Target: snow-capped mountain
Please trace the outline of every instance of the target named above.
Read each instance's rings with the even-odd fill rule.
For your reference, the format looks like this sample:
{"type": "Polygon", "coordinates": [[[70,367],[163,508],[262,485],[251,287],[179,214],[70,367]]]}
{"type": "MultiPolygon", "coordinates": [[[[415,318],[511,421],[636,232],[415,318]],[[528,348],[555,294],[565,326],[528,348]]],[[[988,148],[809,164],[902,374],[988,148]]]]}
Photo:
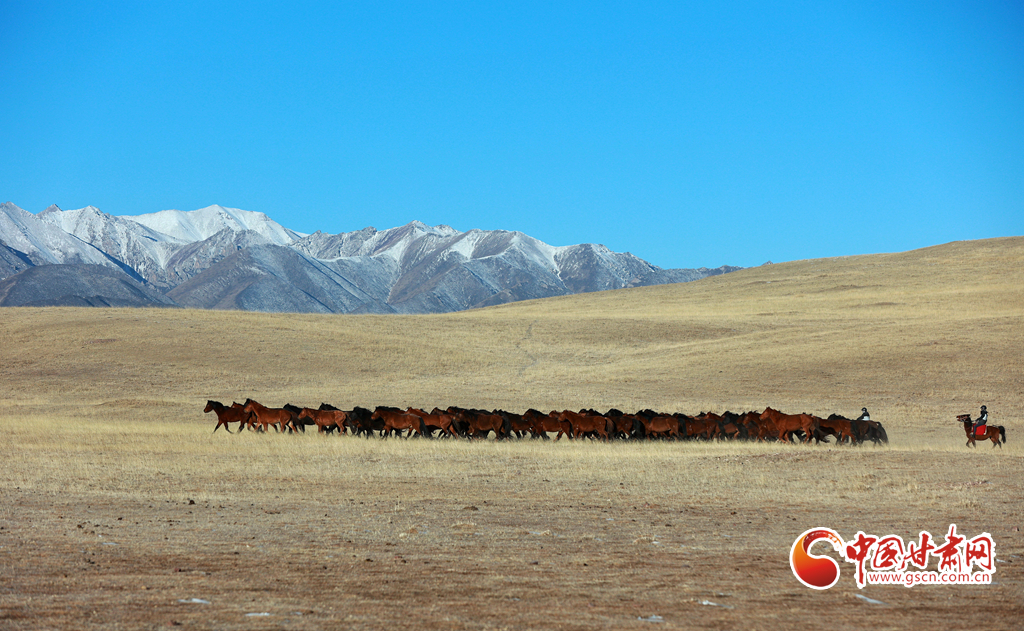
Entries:
{"type": "Polygon", "coordinates": [[[217,233],[227,229],[237,232],[249,230],[264,236],[272,243],[286,245],[305,235],[287,229],[272,220],[263,213],[223,207],[215,205],[192,211],[166,210],[154,213],[124,217],[183,243],[192,243],[210,238],[217,233]]]}
{"type": "Polygon", "coordinates": [[[47,264],[80,263],[117,266],[114,262],[102,251],[72,234],[10,203],[0,204],[0,241],[9,248],[22,254],[35,265],[47,264]]]}
{"type": "Polygon", "coordinates": [[[39,220],[60,229],[116,259],[131,268],[141,277],[156,287],[164,289],[172,286],[165,272],[167,262],[174,253],[189,242],[171,237],[130,219],[109,215],[92,206],[80,209],[64,211],[55,206],[51,206],[36,216],[39,220]]]}
{"type": "MultiPolygon", "coordinates": [[[[88,263],[115,267],[165,294],[177,304],[186,307],[275,311],[403,313],[447,312],[526,299],[636,286],[688,281],[737,269],[663,270],[628,253],[616,253],[601,245],[551,246],[520,232],[471,230],[463,233],[447,225],[430,226],[417,222],[381,231],[371,228],[333,235],[316,232],[307,236],[285,228],[262,213],[213,206],[193,211],[168,210],[137,216],[111,216],[94,207],[65,211],[53,206],[35,216],[9,203],[0,205],[0,279],[16,275],[30,265],[88,263]]],[[[79,303],[103,304],[101,296],[80,297],[79,303]]],[[[73,273],[61,276],[65,292],[73,273]]]]}

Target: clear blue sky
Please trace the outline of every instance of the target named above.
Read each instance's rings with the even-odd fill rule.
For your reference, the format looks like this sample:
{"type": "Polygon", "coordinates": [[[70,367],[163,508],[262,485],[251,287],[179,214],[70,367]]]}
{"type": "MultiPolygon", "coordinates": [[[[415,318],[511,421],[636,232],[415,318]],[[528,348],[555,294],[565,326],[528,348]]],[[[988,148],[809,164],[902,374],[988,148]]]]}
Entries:
{"type": "Polygon", "coordinates": [[[944,2],[542,2],[61,2],[6,0],[0,2],[0,198],[37,213],[53,202],[66,209],[94,205],[115,216],[221,204],[266,213],[292,230],[337,232],[402,225],[412,220],[455,227],[520,230],[555,246],[596,241],[667,268],[733,265],[913,249],[960,239],[1024,235],[1024,4],[1020,0],[944,2]]]}

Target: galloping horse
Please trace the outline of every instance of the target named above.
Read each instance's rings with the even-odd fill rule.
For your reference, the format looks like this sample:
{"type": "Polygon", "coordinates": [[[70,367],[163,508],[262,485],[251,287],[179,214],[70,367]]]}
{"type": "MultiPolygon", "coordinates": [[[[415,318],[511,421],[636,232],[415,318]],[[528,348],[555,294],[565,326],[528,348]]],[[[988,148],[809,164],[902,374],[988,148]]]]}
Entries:
{"type": "Polygon", "coordinates": [[[232,433],[228,424],[232,422],[239,422],[239,432],[245,424],[250,420],[251,414],[242,410],[242,406],[235,404],[231,407],[225,406],[218,401],[208,400],[204,413],[215,412],[218,420],[218,422],[213,431],[216,432],[222,424],[228,432],[232,433]]]}
{"type": "Polygon", "coordinates": [[[639,415],[620,414],[616,416],[609,416],[614,428],[612,438],[631,439],[637,439],[645,437],[646,433],[643,422],[639,415]]]}
{"type": "Polygon", "coordinates": [[[815,438],[822,436],[831,435],[836,437],[837,445],[842,444],[848,440],[852,446],[861,440],[856,432],[856,429],[851,420],[847,419],[833,413],[826,419],[815,417],[819,426],[819,433],[815,438]]]}
{"type": "Polygon", "coordinates": [[[815,418],[807,414],[785,414],[768,406],[760,416],[760,420],[772,420],[778,432],[778,440],[782,442],[792,442],[789,435],[796,431],[803,431],[804,435],[803,442],[809,443],[819,426],[815,418]]]}
{"type": "Polygon", "coordinates": [[[518,438],[522,438],[532,431],[533,421],[523,415],[504,411],[499,414],[508,421],[512,432],[518,438]]]}
{"type": "Polygon", "coordinates": [[[745,415],[742,415],[726,411],[719,422],[719,439],[725,438],[732,439],[746,439],[748,436],[748,431],[746,426],[743,421],[745,415]]]}
{"type": "Polygon", "coordinates": [[[997,425],[986,425],[979,427],[977,432],[973,431],[973,422],[969,414],[957,415],[957,421],[963,423],[968,440],[965,446],[976,446],[975,442],[976,438],[987,439],[993,441],[993,448],[998,444],[1002,448],[1002,443],[1006,443],[1005,432],[1005,427],[997,425]],[[1002,440],[1000,444],[1000,436],[1002,440]]]}
{"type": "Polygon", "coordinates": [[[377,407],[371,416],[371,420],[383,420],[383,426],[381,433],[382,437],[386,438],[395,430],[400,437],[404,430],[409,430],[406,439],[415,432],[421,436],[425,434],[425,426],[422,418],[414,414],[410,414],[397,410],[390,409],[382,407],[377,407]]]}
{"type": "Polygon", "coordinates": [[[545,440],[550,440],[546,433],[553,432],[557,433],[555,441],[559,440],[563,434],[572,439],[572,431],[571,424],[567,422],[561,422],[556,417],[558,413],[544,414],[532,408],[523,415],[524,419],[529,420],[531,424],[529,430],[534,438],[541,438],[545,440]]]}
{"type": "Polygon", "coordinates": [[[686,437],[692,439],[701,438],[710,440],[718,437],[720,432],[719,422],[720,418],[716,415],[702,412],[698,417],[685,417],[681,419],[681,429],[683,429],[686,437]]]}
{"type": "Polygon", "coordinates": [[[318,426],[318,433],[330,433],[337,429],[340,435],[345,433],[345,422],[348,416],[346,412],[339,410],[326,410],[324,409],[316,410],[309,408],[302,408],[298,415],[298,420],[308,419],[318,426]]]}
{"type": "Polygon", "coordinates": [[[642,424],[647,437],[649,438],[654,437],[672,438],[678,440],[680,431],[680,419],[673,416],[662,415],[649,418],[642,416],[637,417],[642,424]]]}
{"type": "Polygon", "coordinates": [[[603,438],[607,443],[610,433],[614,431],[614,426],[605,416],[595,416],[583,414],[579,414],[568,410],[565,410],[557,416],[558,421],[569,422],[572,429],[574,438],[581,438],[584,434],[592,432],[603,438]]]}
{"type": "Polygon", "coordinates": [[[511,423],[505,418],[496,414],[481,413],[471,410],[462,410],[455,415],[455,420],[467,424],[469,436],[475,438],[487,438],[490,432],[494,430],[496,440],[511,437],[511,423]]]}
{"type": "Polygon", "coordinates": [[[252,412],[255,416],[255,424],[261,425],[263,433],[267,431],[268,426],[273,425],[276,431],[282,432],[287,428],[294,431],[297,417],[296,413],[286,409],[280,408],[269,408],[251,399],[247,399],[243,408],[246,412],[252,412]]]}
{"type": "MultiPolygon", "coordinates": [[[[875,421],[854,419],[850,421],[853,431],[858,437],[858,442],[862,442],[866,440],[870,440],[876,445],[883,443],[888,443],[887,433],[881,423],[875,421]]],[[[829,417],[846,418],[834,414],[829,417]]]]}
{"type": "Polygon", "coordinates": [[[442,436],[457,437],[452,425],[455,415],[447,414],[435,407],[431,414],[424,411],[409,407],[405,413],[418,416],[423,420],[427,437],[432,437],[435,429],[442,429],[442,436]]]}

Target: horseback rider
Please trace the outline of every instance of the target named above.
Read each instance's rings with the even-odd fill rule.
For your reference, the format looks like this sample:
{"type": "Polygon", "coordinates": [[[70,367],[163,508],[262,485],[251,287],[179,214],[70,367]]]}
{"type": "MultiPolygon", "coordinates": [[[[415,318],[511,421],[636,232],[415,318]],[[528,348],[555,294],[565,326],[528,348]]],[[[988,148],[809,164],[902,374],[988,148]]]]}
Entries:
{"type": "Polygon", "coordinates": [[[975,434],[977,434],[977,429],[987,425],[988,418],[988,414],[986,406],[982,404],[979,416],[975,421],[971,431],[975,434]]]}
{"type": "Polygon", "coordinates": [[[866,407],[862,407],[862,414],[855,420],[862,421],[871,421],[870,416],[866,407]]]}

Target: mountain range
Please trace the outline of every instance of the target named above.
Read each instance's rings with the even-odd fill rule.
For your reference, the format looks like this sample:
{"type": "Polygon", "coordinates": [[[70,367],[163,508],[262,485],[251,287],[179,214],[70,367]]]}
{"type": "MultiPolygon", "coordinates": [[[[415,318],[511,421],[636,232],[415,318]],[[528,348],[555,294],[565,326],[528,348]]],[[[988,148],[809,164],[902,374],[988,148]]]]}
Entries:
{"type": "Polygon", "coordinates": [[[214,206],[192,211],[169,210],[134,216],[111,216],[92,206],[65,211],[53,206],[35,215],[9,202],[0,205],[0,306],[39,305],[156,306],[286,312],[357,313],[426,313],[447,312],[529,299],[638,286],[691,281],[741,268],[662,269],[628,253],[616,253],[599,244],[551,246],[520,232],[472,230],[463,233],[447,225],[429,226],[417,221],[381,232],[372,227],[340,234],[303,234],[287,229],[262,213],[214,206]]]}

